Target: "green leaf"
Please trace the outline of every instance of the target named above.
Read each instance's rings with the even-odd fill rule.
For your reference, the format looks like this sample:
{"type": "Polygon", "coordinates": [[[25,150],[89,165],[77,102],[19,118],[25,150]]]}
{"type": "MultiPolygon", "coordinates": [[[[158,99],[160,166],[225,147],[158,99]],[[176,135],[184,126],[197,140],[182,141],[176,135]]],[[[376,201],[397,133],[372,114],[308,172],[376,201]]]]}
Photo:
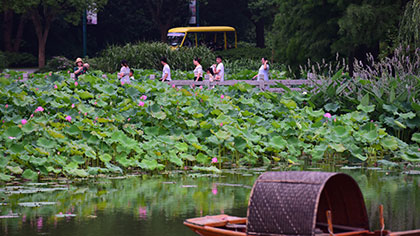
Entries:
{"type": "Polygon", "coordinates": [[[175,146],[179,151],[184,152],[188,151],[188,145],[185,143],[176,143],[175,146]]]}
{"type": "Polygon", "coordinates": [[[197,126],[197,122],[193,120],[186,120],[185,123],[186,123],[188,127],[196,127],[197,126]]]}
{"type": "Polygon", "coordinates": [[[32,122],[28,122],[28,123],[22,126],[22,131],[26,133],[24,134],[28,134],[31,133],[36,130],[37,130],[39,126],[35,124],[32,122]]]}
{"type": "Polygon", "coordinates": [[[35,172],[29,169],[27,169],[23,172],[22,177],[22,178],[32,180],[32,181],[36,181],[38,178],[38,173],[35,172]]]}
{"type": "Polygon", "coordinates": [[[330,144],[330,147],[336,151],[340,153],[345,151],[346,149],[343,144],[330,144]]]}
{"type": "Polygon", "coordinates": [[[10,127],[5,131],[3,135],[6,140],[9,140],[9,137],[12,137],[16,139],[20,139],[22,135],[22,130],[17,126],[12,126],[10,127]]]}
{"type": "Polygon", "coordinates": [[[7,168],[11,173],[16,174],[21,174],[23,173],[23,169],[21,167],[17,166],[11,167],[13,166],[7,166],[7,168]]]}
{"type": "Polygon", "coordinates": [[[207,164],[209,163],[209,159],[211,159],[206,155],[202,153],[199,153],[196,157],[197,162],[198,162],[202,164],[207,164]]]}
{"type": "Polygon", "coordinates": [[[398,143],[395,137],[391,136],[388,136],[380,140],[380,144],[387,149],[394,150],[396,150],[398,147],[398,143]]]}
{"type": "Polygon", "coordinates": [[[335,112],[340,108],[340,105],[336,103],[326,103],[328,104],[324,105],[324,108],[326,111],[335,112]]]}
{"type": "Polygon", "coordinates": [[[7,175],[3,173],[0,173],[0,181],[8,182],[15,178],[14,176],[7,175]]]}
{"type": "Polygon", "coordinates": [[[365,112],[365,113],[369,113],[374,111],[375,109],[375,105],[365,106],[366,105],[359,104],[357,107],[358,110],[361,110],[365,112]]]}
{"type": "Polygon", "coordinates": [[[412,136],[411,140],[416,142],[419,143],[420,143],[420,133],[414,133],[412,136]]]}
{"type": "Polygon", "coordinates": [[[182,167],[184,163],[183,162],[180,158],[175,155],[170,155],[169,160],[171,162],[177,165],[177,166],[181,166],[182,167]]]}
{"type": "Polygon", "coordinates": [[[269,143],[269,146],[277,150],[282,150],[287,146],[287,142],[280,136],[276,136],[272,138],[269,143]]]}
{"type": "Polygon", "coordinates": [[[101,161],[107,163],[111,161],[112,160],[112,156],[108,154],[102,154],[104,155],[100,155],[99,158],[101,161]]]}
{"type": "Polygon", "coordinates": [[[40,148],[41,147],[49,149],[52,149],[56,147],[57,145],[57,143],[55,141],[47,139],[48,138],[42,137],[37,140],[37,144],[40,148]]]}

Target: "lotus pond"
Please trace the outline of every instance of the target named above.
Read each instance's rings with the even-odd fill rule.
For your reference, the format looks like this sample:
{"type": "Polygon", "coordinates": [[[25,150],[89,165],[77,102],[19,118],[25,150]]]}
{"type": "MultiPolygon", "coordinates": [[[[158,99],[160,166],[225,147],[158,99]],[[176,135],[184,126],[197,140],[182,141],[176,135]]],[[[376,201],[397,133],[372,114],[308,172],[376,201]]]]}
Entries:
{"type": "MultiPolygon", "coordinates": [[[[182,224],[183,219],[204,215],[225,213],[240,216],[246,216],[247,205],[252,185],[258,176],[265,169],[238,169],[215,174],[201,174],[197,172],[169,172],[165,175],[153,176],[147,175],[127,176],[123,178],[99,178],[86,181],[61,179],[36,183],[12,183],[0,187],[0,235],[10,236],[17,235],[148,235],[195,235],[182,224]]],[[[378,204],[384,204],[385,226],[394,230],[405,230],[420,228],[420,171],[392,172],[345,167],[337,170],[352,175],[360,186],[366,202],[371,228],[378,229],[378,204]]]]}
{"type": "MultiPolygon", "coordinates": [[[[359,163],[370,166],[382,164],[402,166],[420,161],[420,133],[414,133],[409,143],[387,133],[381,122],[370,119],[371,106],[361,103],[356,110],[343,114],[331,114],[310,104],[311,95],[294,91],[282,94],[262,92],[256,88],[246,84],[211,89],[201,88],[176,88],[154,80],[139,80],[131,84],[121,85],[114,74],[107,74],[100,71],[92,71],[75,81],[65,72],[31,75],[30,79],[23,81],[19,73],[9,71],[10,77],[0,76],[0,181],[8,182],[20,178],[34,180],[51,177],[85,177],[103,174],[125,174],[191,169],[217,173],[223,167],[281,166],[286,164],[341,163],[359,163]]],[[[147,70],[138,78],[147,78],[147,70]]]]}

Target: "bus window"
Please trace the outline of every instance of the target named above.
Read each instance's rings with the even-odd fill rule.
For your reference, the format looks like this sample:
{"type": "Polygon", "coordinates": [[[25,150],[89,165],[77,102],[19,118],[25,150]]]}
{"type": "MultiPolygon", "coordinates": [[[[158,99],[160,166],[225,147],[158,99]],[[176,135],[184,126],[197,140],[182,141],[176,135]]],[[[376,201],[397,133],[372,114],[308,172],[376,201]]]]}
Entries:
{"type": "Polygon", "coordinates": [[[185,34],[183,33],[168,33],[168,41],[169,45],[174,46],[172,47],[176,47],[180,45],[181,45],[182,42],[185,36],[185,34]]]}

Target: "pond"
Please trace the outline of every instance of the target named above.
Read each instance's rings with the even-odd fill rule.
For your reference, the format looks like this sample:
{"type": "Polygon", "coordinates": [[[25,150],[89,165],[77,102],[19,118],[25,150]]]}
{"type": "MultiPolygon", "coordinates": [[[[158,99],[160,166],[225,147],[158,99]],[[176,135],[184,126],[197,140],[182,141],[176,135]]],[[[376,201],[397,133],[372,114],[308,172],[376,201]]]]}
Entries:
{"type": "MultiPolygon", "coordinates": [[[[155,176],[144,175],[121,178],[98,178],[94,180],[83,181],[59,179],[35,184],[29,183],[0,186],[0,235],[60,235],[64,236],[85,235],[192,235],[196,235],[181,223],[187,218],[222,213],[239,216],[246,216],[247,205],[252,185],[262,170],[255,170],[228,171],[218,175],[178,172],[155,176]]],[[[350,168],[339,170],[354,177],[359,184],[365,197],[371,229],[379,229],[378,210],[379,204],[384,204],[385,227],[394,230],[406,230],[420,228],[420,176],[418,172],[387,172],[379,170],[354,169],[350,168]]]]}

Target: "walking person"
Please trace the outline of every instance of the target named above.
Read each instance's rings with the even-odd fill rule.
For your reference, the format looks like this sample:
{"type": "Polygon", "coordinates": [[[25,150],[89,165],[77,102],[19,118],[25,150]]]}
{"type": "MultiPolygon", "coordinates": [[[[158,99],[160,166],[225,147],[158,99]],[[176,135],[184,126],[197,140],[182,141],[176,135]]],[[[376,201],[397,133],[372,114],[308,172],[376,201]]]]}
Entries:
{"type": "Polygon", "coordinates": [[[171,81],[171,71],[169,66],[167,62],[167,59],[164,57],[163,56],[160,60],[160,61],[163,66],[162,78],[160,80],[163,82],[167,81],[171,81]]]}
{"type": "Polygon", "coordinates": [[[118,73],[118,78],[120,78],[121,82],[121,84],[130,84],[130,76],[129,78],[130,73],[130,69],[126,60],[122,60],[121,62],[121,66],[120,73],[118,73]]]}
{"type": "Polygon", "coordinates": [[[269,66],[267,58],[263,57],[261,60],[262,64],[260,68],[259,69],[258,74],[253,77],[252,79],[255,80],[255,78],[259,78],[256,80],[258,80],[263,77],[264,81],[268,81],[269,79],[269,66]]]}
{"type": "Polygon", "coordinates": [[[214,79],[216,81],[224,81],[224,66],[222,62],[222,58],[221,56],[217,56],[216,59],[217,65],[215,64],[213,65],[214,79]]]}
{"type": "Polygon", "coordinates": [[[203,79],[203,70],[201,64],[200,65],[201,59],[197,57],[193,59],[193,62],[196,67],[195,66],[194,73],[194,81],[202,81],[203,79]]]}

